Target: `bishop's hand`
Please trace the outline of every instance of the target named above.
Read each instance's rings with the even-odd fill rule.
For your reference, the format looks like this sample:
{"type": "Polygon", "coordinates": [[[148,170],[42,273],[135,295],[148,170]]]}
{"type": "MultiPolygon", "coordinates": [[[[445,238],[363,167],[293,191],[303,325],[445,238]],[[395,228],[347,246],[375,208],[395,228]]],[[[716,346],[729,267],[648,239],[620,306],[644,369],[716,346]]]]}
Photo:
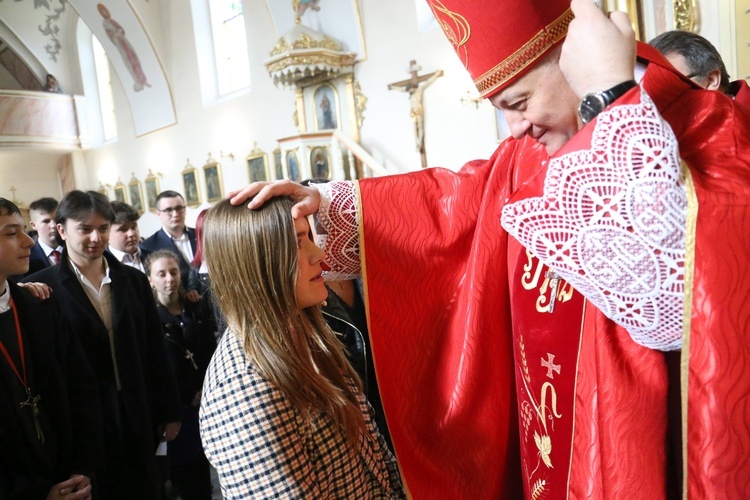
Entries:
{"type": "Polygon", "coordinates": [[[320,205],[320,193],[314,188],[304,186],[298,183],[287,180],[279,180],[271,182],[254,182],[242,189],[228,193],[227,197],[233,205],[239,205],[246,202],[249,209],[258,209],[267,201],[274,197],[281,196],[289,196],[296,202],[292,209],[292,215],[295,219],[316,213],[320,205]]]}
{"type": "Polygon", "coordinates": [[[590,93],[607,90],[618,84],[634,79],[635,53],[635,35],[628,15],[623,12],[611,12],[608,18],[591,0],[572,0],[571,8],[576,18],[570,23],[567,36],[562,46],[560,61],[560,68],[573,91],[580,97],[590,93]]]}

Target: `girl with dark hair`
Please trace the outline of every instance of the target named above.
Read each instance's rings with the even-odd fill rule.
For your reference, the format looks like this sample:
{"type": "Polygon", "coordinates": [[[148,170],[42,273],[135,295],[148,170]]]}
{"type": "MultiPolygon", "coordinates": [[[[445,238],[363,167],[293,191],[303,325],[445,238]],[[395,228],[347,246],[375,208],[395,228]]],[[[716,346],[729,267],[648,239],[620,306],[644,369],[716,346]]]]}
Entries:
{"type": "Polygon", "coordinates": [[[145,263],[146,271],[153,290],[166,339],[167,348],[176,374],[184,412],[181,431],[175,439],[168,443],[167,451],[171,481],[183,500],[203,500],[211,498],[210,467],[201,447],[198,425],[198,416],[203,380],[207,366],[216,347],[211,318],[201,312],[199,305],[186,300],[181,290],[178,256],[169,250],[157,250],[148,256],[145,263]]]}

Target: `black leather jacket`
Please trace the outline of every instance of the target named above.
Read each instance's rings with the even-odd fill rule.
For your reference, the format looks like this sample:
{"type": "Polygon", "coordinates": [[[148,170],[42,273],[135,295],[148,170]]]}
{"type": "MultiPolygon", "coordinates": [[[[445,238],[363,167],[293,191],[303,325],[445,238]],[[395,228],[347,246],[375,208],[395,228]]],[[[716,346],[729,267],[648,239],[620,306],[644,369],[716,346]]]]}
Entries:
{"type": "MultiPolygon", "coordinates": [[[[336,294],[329,289],[326,304],[322,309],[323,315],[327,323],[332,330],[340,335],[340,338],[346,349],[347,357],[362,381],[364,393],[373,409],[375,421],[388,446],[393,449],[382,406],[370,348],[366,322],[358,322],[354,320],[349,308],[336,294]]],[[[360,297],[355,306],[364,307],[360,297]]]]}

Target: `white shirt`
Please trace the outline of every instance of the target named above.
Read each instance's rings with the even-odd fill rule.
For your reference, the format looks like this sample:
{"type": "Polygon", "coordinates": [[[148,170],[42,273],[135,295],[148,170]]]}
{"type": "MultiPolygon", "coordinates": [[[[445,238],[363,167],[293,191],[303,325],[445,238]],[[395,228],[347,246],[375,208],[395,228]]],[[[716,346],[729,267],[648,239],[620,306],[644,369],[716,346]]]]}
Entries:
{"type": "Polygon", "coordinates": [[[126,253],[119,250],[111,246],[107,249],[109,249],[110,253],[120,262],[125,265],[139,270],[145,273],[145,269],[142,262],[140,248],[133,254],[126,253]]]}
{"type": "Polygon", "coordinates": [[[79,281],[97,313],[104,324],[108,332],[111,354],[113,362],[116,385],[118,390],[121,390],[121,386],[115,350],[114,328],[113,327],[110,286],[111,280],[109,275],[110,269],[106,260],[102,257],[105,267],[105,276],[102,281],[100,288],[97,290],[93,285],[81,272],[72,260],[68,260],[79,281]]]}
{"type": "Polygon", "coordinates": [[[7,280],[3,284],[5,290],[1,296],[0,294],[0,314],[7,312],[10,308],[10,297],[9,288],[7,280]]]}
{"type": "Polygon", "coordinates": [[[163,230],[167,235],[174,243],[188,264],[189,264],[193,261],[194,257],[193,251],[190,242],[187,230],[186,228],[181,237],[177,238],[173,237],[167,230],[165,227],[163,230]]]}

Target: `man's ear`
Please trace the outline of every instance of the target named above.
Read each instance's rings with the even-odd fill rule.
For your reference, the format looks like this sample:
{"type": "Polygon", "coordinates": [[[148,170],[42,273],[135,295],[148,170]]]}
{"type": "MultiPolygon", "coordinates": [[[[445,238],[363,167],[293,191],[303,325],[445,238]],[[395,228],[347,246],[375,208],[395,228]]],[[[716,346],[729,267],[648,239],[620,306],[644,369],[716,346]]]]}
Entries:
{"type": "Polygon", "coordinates": [[[56,226],[58,233],[62,239],[63,240],[65,241],[66,240],[66,236],[65,229],[63,225],[58,223],[56,226]]]}
{"type": "Polygon", "coordinates": [[[721,83],[721,73],[719,69],[713,70],[707,75],[706,80],[707,83],[705,88],[709,90],[719,90],[721,83]]]}

